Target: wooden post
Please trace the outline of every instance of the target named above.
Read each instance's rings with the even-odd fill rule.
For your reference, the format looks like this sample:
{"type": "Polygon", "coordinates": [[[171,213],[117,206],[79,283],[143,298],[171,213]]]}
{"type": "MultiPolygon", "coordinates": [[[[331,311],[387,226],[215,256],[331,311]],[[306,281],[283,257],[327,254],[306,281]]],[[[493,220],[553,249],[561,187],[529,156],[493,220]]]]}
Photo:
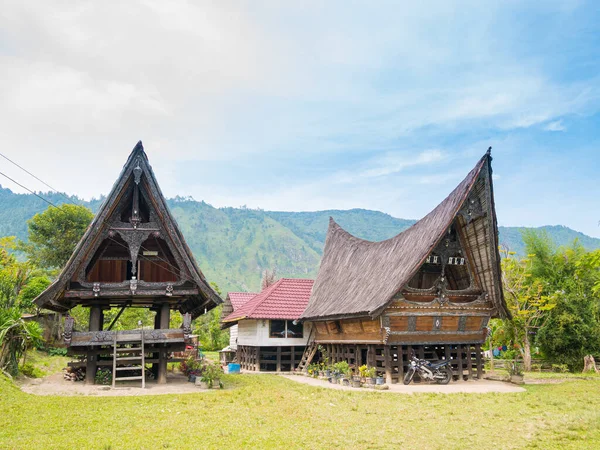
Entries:
{"type": "MultiPolygon", "coordinates": [[[[86,384],[91,385],[95,384],[95,376],[97,368],[97,361],[98,355],[91,350],[87,352],[86,363],[86,376],[85,380],[86,384]]],[[[100,306],[92,306],[90,310],[89,331],[101,331],[102,310],[100,306]]]]}
{"type": "Polygon", "coordinates": [[[290,371],[292,371],[292,373],[295,369],[295,346],[291,346],[290,349],[290,371]]]}
{"type": "Polygon", "coordinates": [[[255,351],[256,356],[255,361],[255,365],[254,370],[256,371],[260,371],[260,361],[261,357],[260,353],[260,347],[255,347],[256,350],[255,351]]]}
{"type": "Polygon", "coordinates": [[[483,375],[483,365],[482,361],[481,348],[480,343],[475,346],[476,351],[476,355],[477,373],[477,379],[482,379],[483,375]]]}
{"type": "Polygon", "coordinates": [[[281,346],[279,346],[277,347],[276,364],[276,372],[281,372],[281,346]]]}
{"type": "Polygon", "coordinates": [[[402,382],[404,375],[404,348],[401,344],[397,346],[398,356],[398,374],[399,378],[398,383],[402,382]]]}
{"type": "Polygon", "coordinates": [[[467,376],[468,380],[472,380],[473,373],[472,366],[472,347],[471,345],[467,345],[467,372],[468,372],[467,376]]]}
{"type": "Polygon", "coordinates": [[[458,344],[460,345],[457,345],[457,349],[458,355],[457,354],[458,360],[458,381],[464,381],[463,374],[463,366],[462,349],[462,345],[458,344]]]}
{"type": "MultiPolygon", "coordinates": [[[[159,356],[158,371],[157,384],[166,384],[167,380],[167,353],[166,349],[162,348],[159,351],[159,356]]],[[[168,303],[163,303],[160,308],[160,329],[168,329],[170,320],[170,309],[168,303]]]]}
{"type": "Polygon", "coordinates": [[[386,383],[390,385],[392,384],[392,364],[390,352],[390,346],[388,345],[384,345],[384,361],[385,373],[386,383]]]}

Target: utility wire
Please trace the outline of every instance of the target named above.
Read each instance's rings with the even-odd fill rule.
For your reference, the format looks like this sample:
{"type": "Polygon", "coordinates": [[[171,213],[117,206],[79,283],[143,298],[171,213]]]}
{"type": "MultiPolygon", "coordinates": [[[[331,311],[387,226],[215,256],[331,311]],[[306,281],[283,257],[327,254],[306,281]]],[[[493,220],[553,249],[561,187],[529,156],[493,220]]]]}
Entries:
{"type": "MultiPolygon", "coordinates": [[[[59,191],[26,169],[17,163],[13,161],[5,155],[1,153],[0,152],[0,156],[1,156],[5,159],[25,172],[43,184],[59,194],[70,201],[72,201],[72,199],[67,196],[63,193],[59,191]]],[[[23,187],[22,185],[19,186],[23,187]]]]}
{"type": "MultiPolygon", "coordinates": [[[[2,172],[0,174],[19,186],[42,200],[48,204],[62,211],[58,206],[53,203],[30,189],[2,172]]],[[[156,263],[154,260],[138,256],[138,258],[143,260],[148,261],[156,266],[166,270],[176,276],[180,277],[182,273],[177,273],[169,270],[163,266],[156,263]]],[[[156,256],[156,258],[163,262],[175,270],[181,271],[180,269],[174,266],[168,261],[156,256]]],[[[114,239],[109,238],[114,242],[130,250],[127,246],[122,244],[114,239]]],[[[149,250],[140,245],[141,250],[149,251],[149,250]]],[[[27,170],[19,166],[23,170],[31,175],[27,170]]],[[[104,219],[103,223],[109,225],[104,219]]],[[[47,184],[40,180],[43,183],[48,186],[47,184]]],[[[57,192],[55,188],[51,188],[57,192]]],[[[71,201],[66,195],[65,197],[71,201]]]]}
{"type": "MultiPolygon", "coordinates": [[[[64,194],[48,184],[38,177],[33,174],[29,171],[6,156],[0,152],[0,156],[1,156],[25,172],[48,187],[62,196],[70,202],[74,201],[64,194]]],[[[6,177],[15,183],[41,199],[45,201],[51,205],[58,208],[56,205],[50,202],[33,191],[22,185],[6,175],[1,173],[6,177]]],[[[163,259],[158,256],[156,256],[157,259],[163,262],[175,270],[180,270],[180,269],[171,264],[169,261],[163,259]]],[[[149,250],[140,245],[141,250],[149,251],[149,250]]],[[[111,226],[104,219],[103,223],[111,226]]]]}
{"type": "Polygon", "coordinates": [[[2,175],[11,181],[29,192],[42,200],[50,205],[54,207],[58,207],[56,205],[43,197],[39,195],[25,186],[13,179],[7,175],[1,172],[0,171],[0,175],[2,175]]]}

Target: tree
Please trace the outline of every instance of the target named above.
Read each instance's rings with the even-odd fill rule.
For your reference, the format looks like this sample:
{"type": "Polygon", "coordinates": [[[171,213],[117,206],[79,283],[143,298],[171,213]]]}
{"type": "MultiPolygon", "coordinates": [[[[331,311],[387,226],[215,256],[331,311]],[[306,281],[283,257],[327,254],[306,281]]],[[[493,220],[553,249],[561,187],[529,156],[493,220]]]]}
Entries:
{"type": "Polygon", "coordinates": [[[528,252],[535,253],[536,257],[532,259],[530,272],[533,279],[542,286],[542,295],[547,297],[556,306],[549,311],[540,327],[535,340],[545,355],[552,360],[568,364],[571,371],[582,369],[584,356],[600,352],[600,293],[596,288],[600,280],[600,252],[587,252],[576,240],[569,247],[555,248],[546,236],[528,232],[523,235],[528,252]]]}
{"type": "Polygon", "coordinates": [[[273,284],[277,281],[277,277],[276,270],[275,268],[273,269],[266,269],[263,271],[261,285],[261,290],[265,290],[265,289],[273,284]]]}
{"type": "Polygon", "coordinates": [[[41,327],[35,322],[26,322],[22,316],[24,312],[32,308],[32,299],[40,293],[40,285],[47,285],[48,280],[39,275],[39,271],[31,264],[18,262],[10,252],[15,249],[15,237],[0,238],[0,370],[5,370],[12,375],[17,375],[19,358],[26,353],[27,349],[40,343],[42,334],[41,327]]]}
{"type": "MultiPolygon", "coordinates": [[[[210,351],[219,350],[227,346],[229,341],[229,330],[221,330],[221,324],[222,306],[219,305],[197,319],[196,320],[195,332],[199,337],[199,341],[203,349],[210,351]]],[[[217,293],[221,296],[221,292],[219,286],[211,282],[210,284],[217,293]]]]}
{"type": "Polygon", "coordinates": [[[520,351],[523,358],[524,368],[527,372],[531,370],[531,336],[543,323],[543,319],[547,316],[547,312],[553,309],[556,305],[549,296],[543,295],[544,287],[541,281],[532,277],[532,260],[536,256],[530,253],[529,258],[519,260],[513,257],[514,253],[503,247],[501,251],[502,257],[502,279],[507,305],[513,317],[508,323],[512,331],[512,336],[520,351]]]}
{"type": "Polygon", "coordinates": [[[70,204],[64,204],[57,207],[50,206],[45,212],[34,215],[28,222],[28,243],[21,242],[20,247],[27,255],[30,261],[40,267],[46,268],[59,269],[63,267],[71,256],[75,247],[85,232],[93,218],[93,213],[87,207],[70,204]]]}

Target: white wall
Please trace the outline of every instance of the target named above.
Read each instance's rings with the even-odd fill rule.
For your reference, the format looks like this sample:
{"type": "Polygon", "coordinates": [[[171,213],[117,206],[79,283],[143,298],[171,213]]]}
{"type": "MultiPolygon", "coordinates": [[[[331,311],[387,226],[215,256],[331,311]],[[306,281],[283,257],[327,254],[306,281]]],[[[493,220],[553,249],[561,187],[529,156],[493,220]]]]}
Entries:
{"type": "Polygon", "coordinates": [[[238,325],[235,325],[229,328],[230,332],[230,336],[229,345],[232,349],[236,350],[237,348],[238,328],[238,325]]]}
{"type": "Polygon", "coordinates": [[[269,320],[255,320],[248,319],[238,322],[238,340],[237,345],[262,346],[285,346],[296,345],[301,346],[306,345],[311,327],[310,323],[303,323],[303,338],[273,338],[269,337],[269,331],[270,327],[269,320]]]}

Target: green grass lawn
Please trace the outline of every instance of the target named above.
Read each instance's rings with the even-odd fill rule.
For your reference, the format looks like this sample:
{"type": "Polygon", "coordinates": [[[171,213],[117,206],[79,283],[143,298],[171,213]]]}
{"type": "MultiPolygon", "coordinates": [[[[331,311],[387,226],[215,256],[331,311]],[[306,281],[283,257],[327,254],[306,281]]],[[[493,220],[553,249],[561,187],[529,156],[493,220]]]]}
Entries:
{"type": "Polygon", "coordinates": [[[27,354],[26,362],[32,364],[43,373],[44,376],[53,374],[62,371],[72,359],[73,358],[62,356],[50,356],[45,352],[37,350],[29,350],[27,354]]]}
{"type": "Polygon", "coordinates": [[[385,393],[336,391],[304,385],[273,375],[224,376],[227,389],[195,394],[133,397],[44,397],[25,394],[5,378],[0,377],[0,448],[52,448],[147,449],[166,448],[185,449],[208,448],[404,448],[597,448],[600,437],[600,379],[580,380],[558,384],[526,386],[527,392],[516,394],[423,394],[411,396],[385,393]]]}

